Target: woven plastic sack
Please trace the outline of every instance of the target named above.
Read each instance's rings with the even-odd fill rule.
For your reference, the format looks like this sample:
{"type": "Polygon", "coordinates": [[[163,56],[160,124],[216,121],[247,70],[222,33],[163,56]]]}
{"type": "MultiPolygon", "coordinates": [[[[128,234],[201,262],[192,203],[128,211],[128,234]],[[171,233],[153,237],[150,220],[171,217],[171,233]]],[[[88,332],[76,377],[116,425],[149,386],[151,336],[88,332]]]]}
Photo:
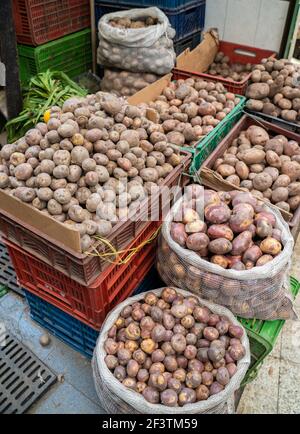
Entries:
{"type": "Polygon", "coordinates": [[[130,96],[134,94],[148,85],[154,82],[160,78],[158,75],[150,73],[136,73],[128,71],[115,69],[110,69],[106,68],[104,71],[104,76],[101,82],[101,90],[104,91],[113,93],[118,96],[122,96],[126,97],[130,96]]]}
{"type": "Polygon", "coordinates": [[[151,72],[159,75],[163,75],[171,71],[175,64],[176,57],[173,46],[173,39],[175,35],[175,31],[170,25],[168,18],[162,11],[155,7],[141,9],[134,9],[106,14],[100,18],[98,25],[99,44],[97,54],[97,62],[100,64],[134,72],[151,72]],[[158,20],[158,24],[142,28],[132,29],[130,28],[124,29],[111,26],[108,22],[116,18],[125,18],[140,19],[150,17],[158,20]]]}
{"type": "MultiPolygon", "coordinates": [[[[107,334],[109,330],[115,322],[124,307],[142,299],[144,295],[143,293],[127,299],[110,312],[101,329],[94,353],[93,362],[92,362],[95,387],[102,406],[108,413],[119,414],[206,414],[222,414],[234,411],[232,403],[235,391],[239,388],[250,364],[250,354],[249,341],[245,329],[241,341],[245,349],[245,355],[241,360],[237,362],[237,371],[223,391],[216,395],[211,396],[205,401],[201,401],[181,407],[170,407],[159,404],[152,404],[148,402],[139,394],[125,387],[115,378],[107,367],[104,361],[106,354],[104,347],[104,343],[107,338],[107,334]]],[[[235,325],[241,325],[228,309],[201,299],[198,296],[201,305],[208,307],[213,312],[225,316],[235,325]]],[[[187,297],[191,295],[189,292],[176,288],[177,292],[187,297]]],[[[150,291],[156,294],[160,294],[163,288],[150,291]]]]}
{"type": "Polygon", "coordinates": [[[293,301],[289,289],[289,271],[294,242],[288,226],[278,211],[273,207],[266,205],[266,210],[274,214],[276,218],[277,227],[282,231],[282,243],[284,247],[281,253],[270,262],[262,266],[243,271],[231,269],[225,269],[202,258],[192,251],[182,247],[173,240],[170,234],[171,223],[175,214],[180,211],[182,202],[186,197],[182,197],[174,205],[166,217],[162,228],[157,255],[157,269],[162,279],[167,285],[178,286],[194,293],[206,299],[227,307],[236,315],[245,318],[255,318],[264,320],[287,319],[295,319],[296,315],[293,309],[293,301]]]}

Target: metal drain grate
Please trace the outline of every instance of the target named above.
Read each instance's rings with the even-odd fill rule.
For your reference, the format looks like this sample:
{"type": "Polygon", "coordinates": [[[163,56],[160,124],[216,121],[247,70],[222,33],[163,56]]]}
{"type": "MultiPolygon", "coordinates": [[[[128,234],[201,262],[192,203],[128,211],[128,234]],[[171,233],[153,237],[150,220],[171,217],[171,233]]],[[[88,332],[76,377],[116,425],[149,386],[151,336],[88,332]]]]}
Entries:
{"type": "Polygon", "coordinates": [[[9,255],[7,250],[4,244],[3,245],[0,240],[0,285],[6,286],[9,289],[23,296],[25,295],[23,289],[19,286],[17,282],[17,278],[13,267],[11,263],[9,255]]]}
{"type": "Polygon", "coordinates": [[[7,333],[0,335],[0,414],[17,414],[24,413],[56,380],[56,375],[27,348],[13,336],[7,333]]]}

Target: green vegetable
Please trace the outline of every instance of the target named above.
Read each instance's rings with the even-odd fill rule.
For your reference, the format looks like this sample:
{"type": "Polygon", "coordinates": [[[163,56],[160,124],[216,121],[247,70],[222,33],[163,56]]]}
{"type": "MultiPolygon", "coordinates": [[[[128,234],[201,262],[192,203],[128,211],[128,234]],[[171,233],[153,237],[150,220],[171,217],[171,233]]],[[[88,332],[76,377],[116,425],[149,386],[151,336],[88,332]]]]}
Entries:
{"type": "Polygon", "coordinates": [[[45,111],[54,105],[61,106],[65,100],[73,96],[85,96],[88,92],[70,79],[64,72],[47,70],[32,77],[27,88],[24,93],[24,100],[23,109],[19,115],[19,116],[7,122],[5,126],[8,135],[8,139],[10,142],[14,142],[25,134],[27,130],[35,126],[42,118],[45,111]]]}

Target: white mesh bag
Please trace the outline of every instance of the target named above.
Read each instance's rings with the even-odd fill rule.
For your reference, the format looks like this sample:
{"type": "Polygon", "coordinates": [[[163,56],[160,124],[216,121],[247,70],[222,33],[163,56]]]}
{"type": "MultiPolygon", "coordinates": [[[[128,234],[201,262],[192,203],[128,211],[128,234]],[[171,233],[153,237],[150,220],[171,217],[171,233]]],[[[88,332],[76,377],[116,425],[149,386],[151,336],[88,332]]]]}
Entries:
{"type": "MultiPolygon", "coordinates": [[[[181,407],[170,407],[159,404],[152,404],[146,401],[142,395],[127,388],[118,381],[107,367],[104,360],[106,353],[104,349],[104,344],[109,330],[115,322],[124,307],[142,299],[145,294],[140,294],[127,299],[116,307],[107,317],[101,329],[94,353],[92,364],[95,387],[102,406],[108,413],[137,414],[200,414],[204,413],[213,414],[221,414],[233,412],[232,405],[234,393],[239,387],[246,373],[250,363],[250,355],[249,342],[245,329],[241,342],[245,349],[245,355],[241,360],[237,362],[237,371],[223,391],[210,397],[206,401],[201,401],[181,407]]],[[[235,325],[241,325],[229,310],[223,307],[207,301],[203,300],[198,297],[201,305],[208,307],[213,312],[225,316],[235,325]]],[[[176,288],[176,291],[186,297],[191,295],[189,292],[176,288]]],[[[156,294],[160,294],[163,288],[150,291],[156,294]]]]}
{"type": "Polygon", "coordinates": [[[155,7],[141,9],[134,9],[106,14],[100,18],[98,25],[99,44],[97,54],[97,62],[102,65],[114,67],[134,72],[151,72],[159,75],[163,75],[171,71],[175,64],[176,57],[173,46],[173,39],[176,33],[172,28],[166,15],[159,9],[155,7]],[[133,29],[129,28],[124,29],[111,26],[108,22],[116,18],[125,18],[138,19],[149,17],[159,20],[157,24],[142,28],[133,29]]]}
{"type": "Polygon", "coordinates": [[[289,271],[294,242],[288,226],[278,211],[273,207],[266,205],[267,211],[273,213],[276,218],[276,227],[282,231],[282,243],[284,247],[281,253],[268,263],[262,266],[243,271],[231,269],[225,269],[202,258],[192,251],[182,247],[172,239],[170,232],[171,223],[174,215],[179,211],[185,196],[176,202],[166,217],[162,229],[157,254],[157,268],[162,279],[167,285],[178,286],[199,295],[204,298],[227,307],[236,315],[246,318],[254,318],[266,320],[285,319],[292,319],[296,317],[293,308],[293,303],[290,293],[287,289],[289,285],[289,271]]]}

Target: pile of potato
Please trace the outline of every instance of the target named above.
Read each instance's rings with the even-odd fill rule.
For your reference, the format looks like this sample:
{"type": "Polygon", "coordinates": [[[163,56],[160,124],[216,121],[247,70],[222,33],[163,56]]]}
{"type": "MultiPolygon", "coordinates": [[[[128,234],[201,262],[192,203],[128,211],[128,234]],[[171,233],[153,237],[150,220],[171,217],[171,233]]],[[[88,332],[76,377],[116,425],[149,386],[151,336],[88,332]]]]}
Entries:
{"type": "Polygon", "coordinates": [[[130,96],[134,94],[148,85],[154,82],[160,78],[160,77],[154,74],[148,73],[136,73],[128,71],[123,70],[111,69],[106,68],[104,72],[104,76],[101,82],[101,90],[104,91],[111,92],[118,96],[122,96],[126,97],[130,96]]]}
{"type": "Polygon", "coordinates": [[[3,162],[0,166],[0,187],[22,201],[27,203],[48,216],[73,227],[80,232],[82,251],[85,252],[95,241],[93,235],[107,236],[116,222],[128,219],[129,214],[135,213],[146,196],[157,190],[174,168],[181,163],[182,156],[162,132],[162,127],[148,120],[142,110],[137,107],[126,104],[120,99],[112,95],[100,92],[83,98],[72,98],[66,101],[62,108],[52,107],[51,117],[47,123],[41,122],[15,143],[4,145],[0,152],[0,156],[3,162]]]}
{"type": "Polygon", "coordinates": [[[198,299],[193,296],[185,297],[171,287],[165,287],[159,297],[152,292],[145,293],[144,298],[140,301],[124,307],[114,325],[110,328],[104,347],[106,352],[105,363],[117,379],[126,387],[141,394],[149,402],[153,404],[161,404],[171,407],[177,407],[205,400],[225,389],[237,370],[237,362],[245,356],[245,348],[241,342],[244,332],[243,328],[233,324],[224,316],[219,316],[200,304],[198,299]]]}
{"type": "Polygon", "coordinates": [[[215,83],[204,80],[200,78],[189,78],[185,80],[181,79],[170,82],[159,97],[154,101],[149,103],[149,107],[155,110],[157,123],[161,123],[164,134],[166,134],[167,140],[179,146],[186,144],[193,146],[210,132],[229,114],[240,101],[233,93],[227,92],[222,83],[215,83]]]}
{"type": "Polygon", "coordinates": [[[220,51],[217,53],[213,63],[210,66],[207,72],[208,74],[227,79],[228,80],[238,82],[243,81],[247,77],[248,77],[252,70],[253,66],[249,63],[245,64],[235,63],[230,63],[230,58],[220,51]]]}
{"type": "Polygon", "coordinates": [[[258,126],[252,125],[246,130],[241,132],[238,137],[231,144],[222,157],[216,160],[213,168],[227,181],[237,186],[245,188],[258,197],[264,198],[287,212],[294,212],[300,205],[300,146],[296,141],[290,140],[283,135],[278,135],[271,137],[265,129],[258,126]]]}
{"type": "Polygon", "coordinates": [[[171,238],[182,247],[196,252],[199,256],[225,269],[244,270],[264,265],[281,252],[282,248],[280,230],[276,229],[276,220],[274,215],[269,212],[261,211],[258,202],[251,194],[237,191],[227,193],[210,190],[204,190],[204,220],[201,219],[197,209],[197,200],[201,199],[202,187],[195,185],[191,202],[185,202],[180,211],[174,215],[171,225],[171,238]]]}
{"type": "Polygon", "coordinates": [[[261,112],[276,117],[280,117],[288,122],[299,123],[300,119],[300,89],[298,80],[300,67],[285,59],[278,60],[274,58],[269,58],[261,60],[261,64],[255,66],[251,75],[252,84],[247,87],[246,95],[249,99],[246,104],[247,108],[251,110],[261,112]]]}
{"type": "Polygon", "coordinates": [[[112,20],[109,21],[109,24],[113,27],[123,29],[133,29],[144,28],[150,26],[158,24],[158,20],[149,16],[150,17],[148,17],[144,19],[141,18],[138,20],[131,19],[128,17],[119,18],[117,17],[112,20]]]}

